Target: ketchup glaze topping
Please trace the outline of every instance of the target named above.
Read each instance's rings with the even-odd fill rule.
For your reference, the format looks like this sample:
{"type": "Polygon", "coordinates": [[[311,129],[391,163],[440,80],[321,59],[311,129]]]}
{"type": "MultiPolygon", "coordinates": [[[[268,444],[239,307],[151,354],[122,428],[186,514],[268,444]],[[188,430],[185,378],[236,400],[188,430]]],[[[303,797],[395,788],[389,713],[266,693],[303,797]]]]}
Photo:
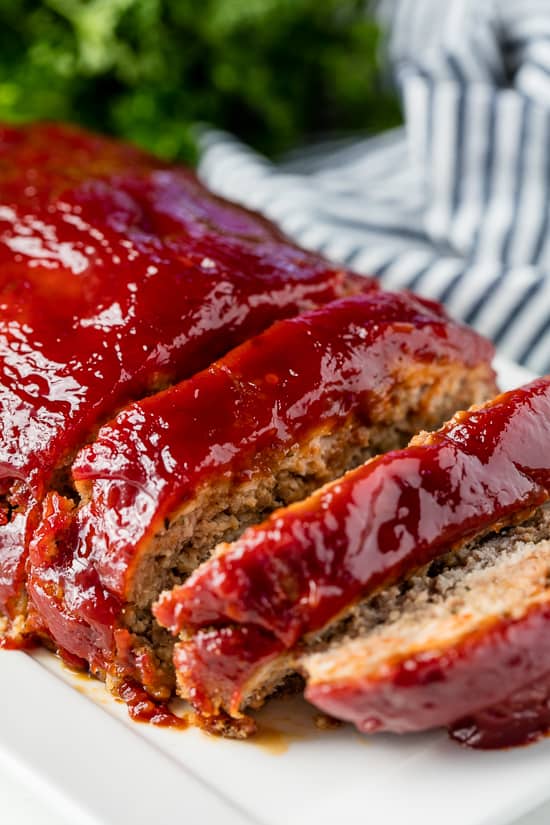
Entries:
{"type": "Polygon", "coordinates": [[[9,612],[23,577],[24,549],[37,518],[33,508],[52,484],[64,484],[55,475],[101,422],[130,399],[140,397],[202,368],[240,341],[268,326],[272,321],[345,294],[350,289],[343,272],[289,242],[264,219],[211,195],[189,171],[164,164],[135,149],[67,126],[37,125],[0,130],[0,486],[4,499],[0,515],[0,608],[9,612]]]}
{"type": "Polygon", "coordinates": [[[89,485],[89,499],[77,510],[57,493],[50,493],[31,549],[28,587],[31,598],[52,638],[67,651],[90,661],[101,660],[105,668],[120,641],[119,617],[125,603],[131,597],[133,578],[142,550],[169,519],[205,485],[223,478],[236,485],[268,471],[272,458],[322,428],[330,428],[354,415],[367,424],[376,422],[393,389],[408,369],[432,368],[437,362],[442,370],[454,364],[486,365],[488,383],[493,379],[489,365],[493,347],[474,332],[448,320],[441,308],[412,296],[373,292],[345,298],[291,319],[281,321],[185,382],[127,407],[112,422],[102,428],[93,444],[81,450],[73,465],[73,476],[78,485],[89,485]]]}
{"type": "Polygon", "coordinates": [[[550,604],[544,603],[530,609],[524,616],[497,620],[443,651],[431,651],[407,657],[378,678],[357,677],[310,684],[305,691],[307,699],[327,713],[353,723],[361,730],[367,732],[385,730],[403,733],[445,726],[450,727],[452,737],[463,744],[480,749],[509,747],[533,741],[550,728],[550,679],[550,604]]]}
{"type": "Polygon", "coordinates": [[[543,378],[503,395],[481,408],[456,415],[450,423],[424,441],[375,459],[319,491],[308,499],[271,515],[263,524],[248,529],[240,539],[215,558],[203,565],[182,585],[162,597],[153,610],[159,622],[176,634],[184,629],[195,634],[176,646],[175,658],[181,690],[202,713],[216,713],[220,707],[236,716],[252,680],[259,669],[294,647],[304,633],[318,631],[358,599],[420,567],[472,537],[523,517],[548,499],[550,490],[550,379],[543,378]]]}
{"type": "Polygon", "coordinates": [[[364,594],[434,559],[449,548],[522,511],[536,507],[548,499],[550,488],[550,379],[541,379],[502,395],[482,408],[458,414],[451,422],[423,442],[378,457],[317,492],[308,499],[272,514],[263,524],[249,528],[240,539],[194,573],[184,584],[164,596],[155,610],[158,620],[173,632],[235,622],[256,625],[270,632],[289,648],[305,633],[315,631],[364,594]]]}

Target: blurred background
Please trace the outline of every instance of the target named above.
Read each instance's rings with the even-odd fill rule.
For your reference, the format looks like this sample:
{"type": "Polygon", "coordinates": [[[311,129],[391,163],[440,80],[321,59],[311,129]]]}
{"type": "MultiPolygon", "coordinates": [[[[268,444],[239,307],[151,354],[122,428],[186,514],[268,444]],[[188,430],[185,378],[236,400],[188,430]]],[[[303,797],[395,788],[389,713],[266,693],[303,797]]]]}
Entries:
{"type": "Polygon", "coordinates": [[[73,121],[98,130],[123,136],[167,158],[195,162],[196,154],[193,125],[199,121],[226,129],[272,157],[319,136],[351,134],[358,130],[377,131],[397,124],[400,118],[396,98],[382,84],[379,69],[381,31],[366,0],[135,0],[0,0],[0,120],[14,123],[40,118],[73,121]]]}

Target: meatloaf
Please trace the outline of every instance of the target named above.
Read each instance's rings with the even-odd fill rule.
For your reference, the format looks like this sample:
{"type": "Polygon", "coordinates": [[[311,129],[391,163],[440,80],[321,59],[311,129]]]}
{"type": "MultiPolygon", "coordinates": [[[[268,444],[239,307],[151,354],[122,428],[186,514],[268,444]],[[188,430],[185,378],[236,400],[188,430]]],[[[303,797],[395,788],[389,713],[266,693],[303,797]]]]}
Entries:
{"type": "Polygon", "coordinates": [[[273,509],[302,499],[318,487],[375,454],[405,444],[418,427],[435,427],[458,405],[485,398],[494,392],[494,376],[490,363],[493,347],[472,331],[449,320],[440,307],[412,296],[373,292],[341,299],[292,319],[280,321],[189,380],[129,406],[99,432],[94,442],[79,453],[72,467],[72,478],[80,496],[79,502],[53,491],[46,498],[43,516],[31,545],[28,585],[36,626],[64,655],[83,660],[116,691],[128,677],[138,681],[156,698],[167,698],[173,689],[172,637],[152,619],[151,604],[163,589],[180,584],[220,541],[235,539],[248,525],[262,520],[273,509]]]}
{"type": "Polygon", "coordinates": [[[78,448],[95,434],[97,427],[128,402],[201,370],[232,347],[279,319],[375,284],[357,278],[294,246],[266,221],[209,193],[189,171],[164,164],[136,149],[65,126],[39,125],[0,129],[0,623],[11,640],[25,632],[26,598],[24,587],[26,552],[45,495],[51,488],[72,496],[69,466],[78,448]]]}
{"type": "MultiPolygon", "coordinates": [[[[460,614],[455,624],[452,606],[464,598],[466,627],[478,628],[501,611],[506,620],[519,602],[521,618],[545,588],[544,578],[547,531],[546,503],[550,490],[550,379],[541,379],[483,405],[458,414],[437,433],[417,435],[407,448],[375,458],[313,494],[309,499],[273,513],[263,524],[249,528],[237,542],[219,546],[213,559],[200,567],[184,584],[163,595],[153,610],[159,622],[181,637],[174,654],[180,695],[192,701],[209,727],[236,734],[248,733],[252,725],[242,716],[246,707],[257,705],[296,669],[308,679],[307,696],[322,707],[366,726],[392,727],[392,700],[402,711],[402,724],[422,727],[426,719],[448,722],[474,706],[443,706],[455,690],[450,667],[448,694],[441,685],[441,712],[436,685],[434,709],[414,715],[423,702],[432,702],[428,681],[419,681],[418,702],[405,709],[410,695],[400,690],[402,674],[416,684],[409,671],[409,652],[417,637],[428,647],[447,638],[452,645],[462,628],[460,614]],[[506,566],[522,536],[530,536],[526,554],[540,552],[539,565],[516,580],[518,593],[496,606],[483,596],[484,580],[480,569],[491,565],[498,547],[502,552],[490,575],[507,582],[506,566]],[[404,661],[396,679],[386,665],[395,654],[404,661]],[[438,594],[433,606],[422,604],[434,581],[438,594]],[[467,573],[446,573],[463,562],[467,573]],[[409,578],[427,564],[419,580],[409,578]],[[394,590],[387,588],[402,580],[406,583],[394,590]],[[439,626],[433,617],[442,613],[439,626]]],[[[468,657],[459,663],[457,680],[468,678],[468,657]]],[[[497,646],[493,635],[482,644],[497,646]]],[[[482,705],[488,697],[481,691],[482,705]]]]}
{"type": "Polygon", "coordinates": [[[522,744],[536,739],[550,728],[550,505],[543,505],[527,522],[474,542],[455,554],[441,558],[409,580],[359,604],[342,623],[300,662],[308,684],[306,695],[311,702],[335,716],[355,723],[360,730],[369,732],[385,730],[401,733],[447,726],[456,740],[475,748],[491,748],[522,744]]]}

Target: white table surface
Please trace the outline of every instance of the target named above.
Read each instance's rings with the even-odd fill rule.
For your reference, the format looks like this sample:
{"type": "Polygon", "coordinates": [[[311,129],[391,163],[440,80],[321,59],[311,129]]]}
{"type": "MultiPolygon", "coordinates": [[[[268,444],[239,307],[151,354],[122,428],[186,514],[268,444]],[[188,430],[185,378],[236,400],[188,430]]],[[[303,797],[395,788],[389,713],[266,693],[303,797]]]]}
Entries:
{"type": "MultiPolygon", "coordinates": [[[[46,808],[42,802],[33,794],[32,790],[24,786],[21,780],[0,769],[0,821],[6,825],[78,825],[78,823],[70,823],[59,815],[52,809],[46,808]]],[[[550,821],[550,804],[546,804],[527,816],[516,821],[515,825],[547,825],[550,821]]],[[[164,825],[164,823],[157,823],[157,825],[164,825]]]]}
{"type": "Polygon", "coordinates": [[[0,769],[0,801],[1,821],[7,825],[71,825],[65,820],[60,818],[55,811],[45,808],[41,801],[16,777],[0,769]]]}

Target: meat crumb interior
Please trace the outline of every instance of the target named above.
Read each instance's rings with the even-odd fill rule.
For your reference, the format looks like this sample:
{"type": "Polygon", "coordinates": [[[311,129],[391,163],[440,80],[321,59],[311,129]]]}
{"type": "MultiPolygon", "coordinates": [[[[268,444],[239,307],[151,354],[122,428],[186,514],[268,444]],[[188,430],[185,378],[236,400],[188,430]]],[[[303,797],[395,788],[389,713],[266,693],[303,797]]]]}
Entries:
{"type": "Polygon", "coordinates": [[[439,650],[452,645],[496,619],[520,618],[531,606],[550,597],[550,505],[545,505],[524,523],[490,535],[464,546],[461,550],[438,559],[408,580],[389,588],[357,605],[346,615],[309,644],[301,664],[312,681],[328,679],[334,674],[343,679],[355,675],[359,666],[362,674],[375,678],[382,668],[427,650],[439,650]]]}

